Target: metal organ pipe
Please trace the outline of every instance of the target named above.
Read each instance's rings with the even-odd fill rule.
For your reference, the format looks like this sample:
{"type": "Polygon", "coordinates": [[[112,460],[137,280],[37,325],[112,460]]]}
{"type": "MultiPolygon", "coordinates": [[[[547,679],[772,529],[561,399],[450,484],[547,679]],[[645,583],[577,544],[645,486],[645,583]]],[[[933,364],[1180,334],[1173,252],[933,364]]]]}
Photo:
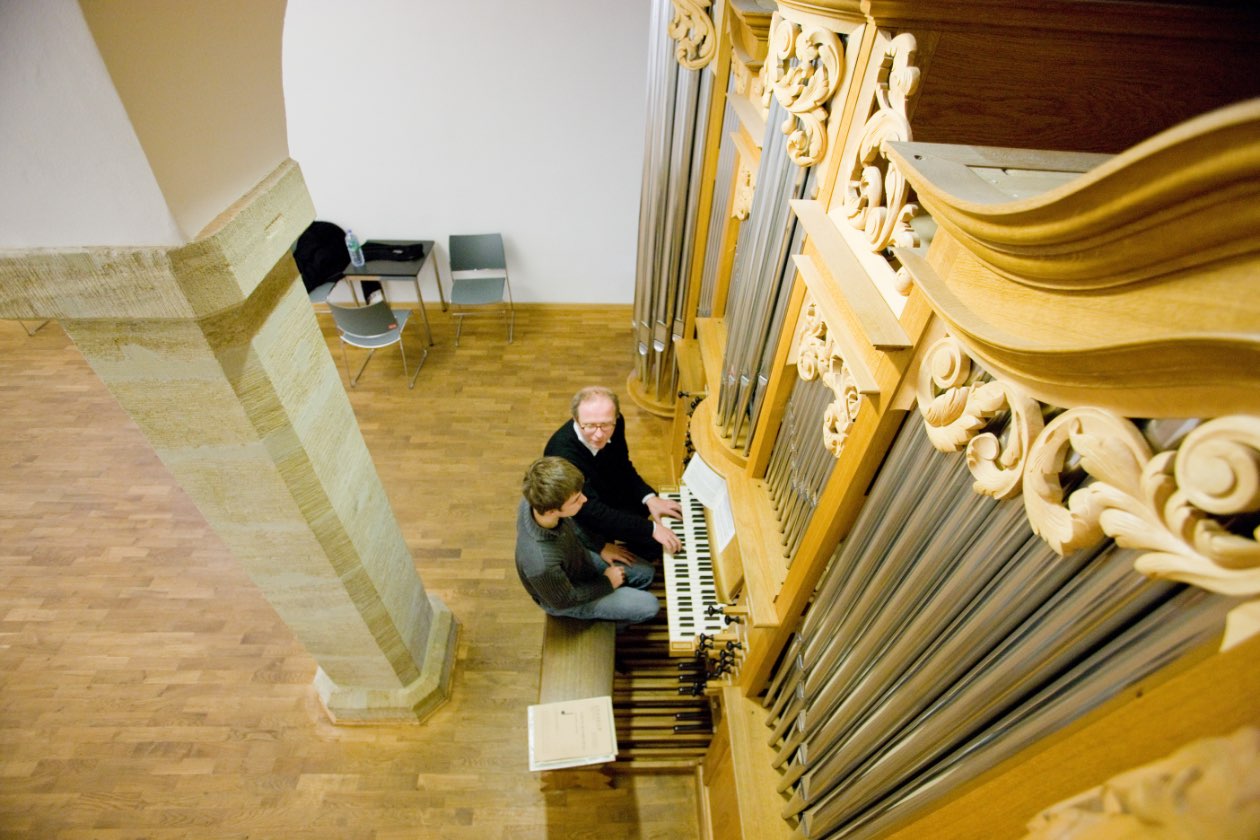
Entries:
{"type": "Polygon", "coordinates": [[[831,561],[801,622],[797,641],[770,678],[774,694],[766,699],[785,818],[799,820],[798,832],[805,838],[866,838],[889,831],[909,806],[928,806],[1047,733],[1067,724],[1218,631],[1234,599],[1143,577],[1132,569],[1134,553],[1110,542],[1061,558],[1030,531],[1020,500],[997,502],[973,492],[965,458],[938,454],[913,416],[898,435],[855,525],[831,561]]]}
{"type": "Polygon", "coordinates": [[[721,262],[723,239],[719,234],[728,222],[726,218],[731,202],[737,156],[732,134],[739,130],[739,120],[734,108],[728,103],[735,94],[733,79],[728,85],[727,104],[725,110],[714,184],[709,225],[698,306],[698,316],[707,318],[713,314],[718,268],[721,262]]]}
{"type": "Polygon", "coordinates": [[[648,91],[648,112],[640,211],[634,312],[635,370],[639,382],[660,401],[673,394],[677,379],[672,337],[681,332],[681,320],[686,303],[694,230],[695,207],[699,193],[699,174],[705,141],[705,120],[712,87],[711,73],[681,67],[674,58],[674,43],[667,33],[674,7],[666,0],[656,0],[652,7],[648,91]]]}
{"type": "Polygon", "coordinates": [[[763,360],[777,334],[771,327],[782,318],[782,307],[786,304],[785,275],[790,281],[789,252],[799,239],[789,201],[802,196],[808,190],[809,174],[792,163],[786,153],[786,138],[779,129],[787,114],[776,100],[772,100],[750,212],[739,231],[727,305],[727,339],[716,416],[726,438],[747,452],[752,437],[743,433],[754,424],[753,405],[763,388],[759,387],[759,377],[769,372],[763,369],[763,360]]]}

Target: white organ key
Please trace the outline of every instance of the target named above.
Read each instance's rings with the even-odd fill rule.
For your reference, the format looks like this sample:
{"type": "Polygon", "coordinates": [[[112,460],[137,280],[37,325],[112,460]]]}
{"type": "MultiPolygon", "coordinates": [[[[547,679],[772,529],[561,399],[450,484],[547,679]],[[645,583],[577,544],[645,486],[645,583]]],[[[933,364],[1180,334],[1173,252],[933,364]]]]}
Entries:
{"type": "Polygon", "coordinates": [[[667,523],[683,544],[681,551],[675,555],[665,552],[662,559],[665,573],[666,603],[670,653],[679,657],[694,654],[699,634],[714,635],[727,628],[722,614],[706,615],[707,607],[718,605],[707,527],[705,523],[703,505],[692,495],[686,485],[681,485],[678,491],[660,494],[665,498],[680,501],[683,513],[681,520],[665,519],[667,523]]]}

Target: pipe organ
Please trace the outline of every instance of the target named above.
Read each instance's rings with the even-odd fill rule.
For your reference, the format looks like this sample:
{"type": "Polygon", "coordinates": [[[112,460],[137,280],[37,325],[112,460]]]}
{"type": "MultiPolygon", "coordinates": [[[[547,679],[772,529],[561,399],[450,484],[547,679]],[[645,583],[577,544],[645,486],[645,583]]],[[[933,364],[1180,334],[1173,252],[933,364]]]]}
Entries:
{"type": "Polygon", "coordinates": [[[654,400],[674,389],[677,374],[673,359],[674,337],[682,333],[681,313],[688,299],[689,276],[684,267],[692,254],[699,173],[694,171],[702,154],[708,125],[702,118],[710,106],[712,77],[697,70],[715,46],[715,35],[705,26],[708,17],[675,15],[671,20],[667,4],[653,5],[652,37],[649,52],[648,121],[641,200],[634,314],[636,365],[632,379],[641,399],[654,400]]]}
{"type": "MultiPolygon", "coordinates": [[[[725,438],[743,442],[738,446],[745,454],[751,441],[751,428],[761,407],[774,349],[774,339],[781,330],[787,305],[786,290],[790,288],[790,255],[800,247],[800,232],[788,202],[801,196],[809,187],[808,171],[793,165],[787,154],[787,145],[781,133],[770,135],[762,149],[757,177],[760,186],[753,196],[748,217],[740,227],[729,290],[728,332],[716,404],[717,419],[725,438]]],[[[773,123],[787,115],[777,102],[772,102],[768,118],[773,123]]]]}
{"type": "MultiPolygon", "coordinates": [[[[708,229],[721,229],[724,220],[728,215],[742,220],[747,217],[753,177],[748,169],[739,170],[740,179],[736,180],[736,155],[733,141],[720,144],[708,225],[708,229]]],[[[701,286],[697,304],[697,313],[703,317],[713,317],[715,301],[725,302],[725,290],[717,287],[725,242],[719,237],[711,237],[707,240],[701,279],[701,286]]],[[[738,92],[733,79],[729,84],[727,93],[728,103],[725,110],[721,131],[721,137],[735,136],[740,129],[739,117],[728,101],[738,92]]]]}
{"type": "Polygon", "coordinates": [[[1038,810],[1190,742],[1260,718],[1246,675],[1259,670],[1260,644],[1246,629],[1260,589],[1260,305],[1249,291],[1259,268],[1260,13],[1192,2],[801,0],[659,0],[655,5],[654,80],[641,220],[632,398],[674,418],[675,478],[697,456],[724,480],[736,536],[724,549],[709,541],[716,598],[732,624],[696,642],[716,731],[697,772],[704,836],[717,838],[1020,837],[1038,810]]]}

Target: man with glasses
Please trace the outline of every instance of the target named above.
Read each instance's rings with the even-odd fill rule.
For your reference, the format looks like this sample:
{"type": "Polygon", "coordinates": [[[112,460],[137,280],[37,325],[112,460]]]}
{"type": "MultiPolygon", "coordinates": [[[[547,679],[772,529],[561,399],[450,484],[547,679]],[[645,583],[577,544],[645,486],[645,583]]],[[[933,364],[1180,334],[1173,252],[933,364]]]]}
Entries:
{"type": "Polygon", "coordinates": [[[675,554],[681,547],[678,537],[659,520],[663,517],[681,518],[681,506],[675,501],[661,498],[640,476],[630,460],[625,435],[625,427],[616,394],[608,388],[593,386],[578,391],[571,401],[572,418],[552,435],[544,450],[545,455],[565,458],[580,470],[585,478],[583,492],[587,501],[573,519],[593,540],[605,543],[601,555],[605,561],[633,562],[635,557],[651,560],[660,559],[663,549],[675,554]]]}

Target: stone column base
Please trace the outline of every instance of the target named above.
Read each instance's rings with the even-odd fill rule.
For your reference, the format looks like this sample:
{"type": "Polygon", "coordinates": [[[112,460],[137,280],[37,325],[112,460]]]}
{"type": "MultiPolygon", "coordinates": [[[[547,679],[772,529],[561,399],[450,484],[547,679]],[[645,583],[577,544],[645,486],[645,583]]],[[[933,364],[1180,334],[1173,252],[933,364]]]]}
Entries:
{"type": "Polygon", "coordinates": [[[333,682],[322,669],[317,669],[314,685],[324,710],[334,723],[344,725],[386,723],[421,723],[449,698],[458,633],[458,624],[450,611],[439,598],[428,596],[434,616],[425,656],[422,675],[406,687],[391,690],[360,687],[342,687],[333,682]]]}

